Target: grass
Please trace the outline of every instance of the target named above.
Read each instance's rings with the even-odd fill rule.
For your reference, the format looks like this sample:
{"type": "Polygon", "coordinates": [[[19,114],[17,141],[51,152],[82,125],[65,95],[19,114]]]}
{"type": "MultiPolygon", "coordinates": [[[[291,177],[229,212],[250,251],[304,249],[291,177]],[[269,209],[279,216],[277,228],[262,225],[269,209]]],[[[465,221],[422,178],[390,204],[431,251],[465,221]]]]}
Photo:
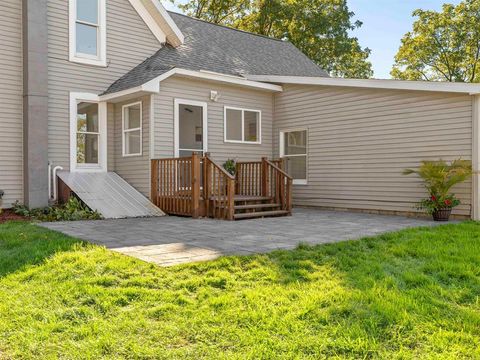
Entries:
{"type": "Polygon", "coordinates": [[[0,358],[72,359],[89,358],[228,359],[411,358],[451,359],[480,358],[480,223],[467,222],[434,228],[412,229],[361,240],[314,247],[300,246],[296,251],[280,251],[265,255],[223,258],[212,262],[165,268],[160,268],[36,226],[22,223],[8,223],[0,226],[0,358]]]}

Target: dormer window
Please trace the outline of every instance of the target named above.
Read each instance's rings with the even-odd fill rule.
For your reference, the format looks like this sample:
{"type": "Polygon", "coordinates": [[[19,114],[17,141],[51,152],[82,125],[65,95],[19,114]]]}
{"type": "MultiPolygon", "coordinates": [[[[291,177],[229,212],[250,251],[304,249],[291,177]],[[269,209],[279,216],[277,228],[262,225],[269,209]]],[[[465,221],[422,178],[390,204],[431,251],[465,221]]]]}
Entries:
{"type": "Polygon", "coordinates": [[[70,6],[70,61],[86,64],[100,66],[106,66],[106,5],[105,0],[69,0],[70,6]]]}

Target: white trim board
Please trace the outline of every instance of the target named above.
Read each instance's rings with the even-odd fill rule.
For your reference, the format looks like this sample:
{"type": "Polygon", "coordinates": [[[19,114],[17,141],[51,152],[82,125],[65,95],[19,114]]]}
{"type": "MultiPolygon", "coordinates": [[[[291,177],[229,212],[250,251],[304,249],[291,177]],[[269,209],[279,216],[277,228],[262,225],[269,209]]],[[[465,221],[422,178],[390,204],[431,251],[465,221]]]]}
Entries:
{"type": "Polygon", "coordinates": [[[340,78],[318,77],[282,76],[260,75],[250,75],[246,78],[253,81],[283,84],[293,84],[333,86],[368,88],[386,89],[407,90],[442,92],[464,93],[469,95],[480,94],[480,84],[462,83],[417,81],[391,80],[367,79],[350,79],[340,78]]]}
{"type": "Polygon", "coordinates": [[[174,157],[179,157],[179,150],[180,152],[179,143],[180,138],[179,133],[179,105],[190,105],[195,106],[202,107],[202,111],[203,143],[203,151],[205,154],[208,150],[208,109],[207,111],[208,106],[206,102],[195,101],[193,100],[175,98],[174,101],[174,157]]]}
{"type": "Polygon", "coordinates": [[[163,6],[158,0],[128,0],[160,43],[168,42],[172,46],[176,47],[184,43],[184,36],[178,27],[163,6]]]}
{"type": "Polygon", "coordinates": [[[473,99],[473,111],[472,142],[473,146],[472,147],[473,152],[472,155],[472,168],[473,172],[472,185],[472,220],[480,220],[480,95],[476,95],[473,99]]]}
{"type": "Polygon", "coordinates": [[[200,71],[196,71],[178,68],[174,68],[151,80],[141,85],[113,93],[100,95],[100,101],[120,101],[129,97],[155,93],[159,93],[160,89],[160,82],[169,78],[175,75],[180,76],[217,82],[236,85],[268,91],[279,92],[283,91],[282,86],[248,80],[242,77],[237,77],[230,75],[215,73],[200,71]]]}

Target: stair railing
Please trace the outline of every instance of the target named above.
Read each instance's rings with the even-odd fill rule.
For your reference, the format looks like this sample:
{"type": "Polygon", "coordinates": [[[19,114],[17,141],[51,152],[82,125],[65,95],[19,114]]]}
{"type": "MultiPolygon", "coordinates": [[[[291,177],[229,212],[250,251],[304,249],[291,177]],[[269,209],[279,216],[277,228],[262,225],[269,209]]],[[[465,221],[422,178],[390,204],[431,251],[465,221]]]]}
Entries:
{"type": "Polygon", "coordinates": [[[219,219],[234,220],[234,207],[235,185],[235,177],[228,173],[224,168],[213,161],[207,154],[204,159],[204,174],[203,189],[207,216],[219,219]]]}
{"type": "Polygon", "coordinates": [[[274,202],[280,204],[282,210],[288,211],[291,216],[292,208],[292,190],[293,178],[280,168],[277,164],[281,166],[282,162],[278,161],[273,162],[268,160],[267,158],[262,158],[262,196],[270,197],[274,199],[274,202]]]}

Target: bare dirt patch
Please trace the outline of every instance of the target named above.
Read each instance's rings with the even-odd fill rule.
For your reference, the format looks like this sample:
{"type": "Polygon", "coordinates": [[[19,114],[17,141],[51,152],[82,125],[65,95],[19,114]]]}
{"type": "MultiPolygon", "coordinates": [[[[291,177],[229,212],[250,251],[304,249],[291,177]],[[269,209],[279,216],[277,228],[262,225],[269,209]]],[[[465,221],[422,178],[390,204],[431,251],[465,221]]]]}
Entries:
{"type": "Polygon", "coordinates": [[[27,218],[23,216],[16,214],[11,210],[7,209],[8,210],[3,210],[0,214],[0,224],[9,221],[23,221],[27,220],[27,218]]]}

